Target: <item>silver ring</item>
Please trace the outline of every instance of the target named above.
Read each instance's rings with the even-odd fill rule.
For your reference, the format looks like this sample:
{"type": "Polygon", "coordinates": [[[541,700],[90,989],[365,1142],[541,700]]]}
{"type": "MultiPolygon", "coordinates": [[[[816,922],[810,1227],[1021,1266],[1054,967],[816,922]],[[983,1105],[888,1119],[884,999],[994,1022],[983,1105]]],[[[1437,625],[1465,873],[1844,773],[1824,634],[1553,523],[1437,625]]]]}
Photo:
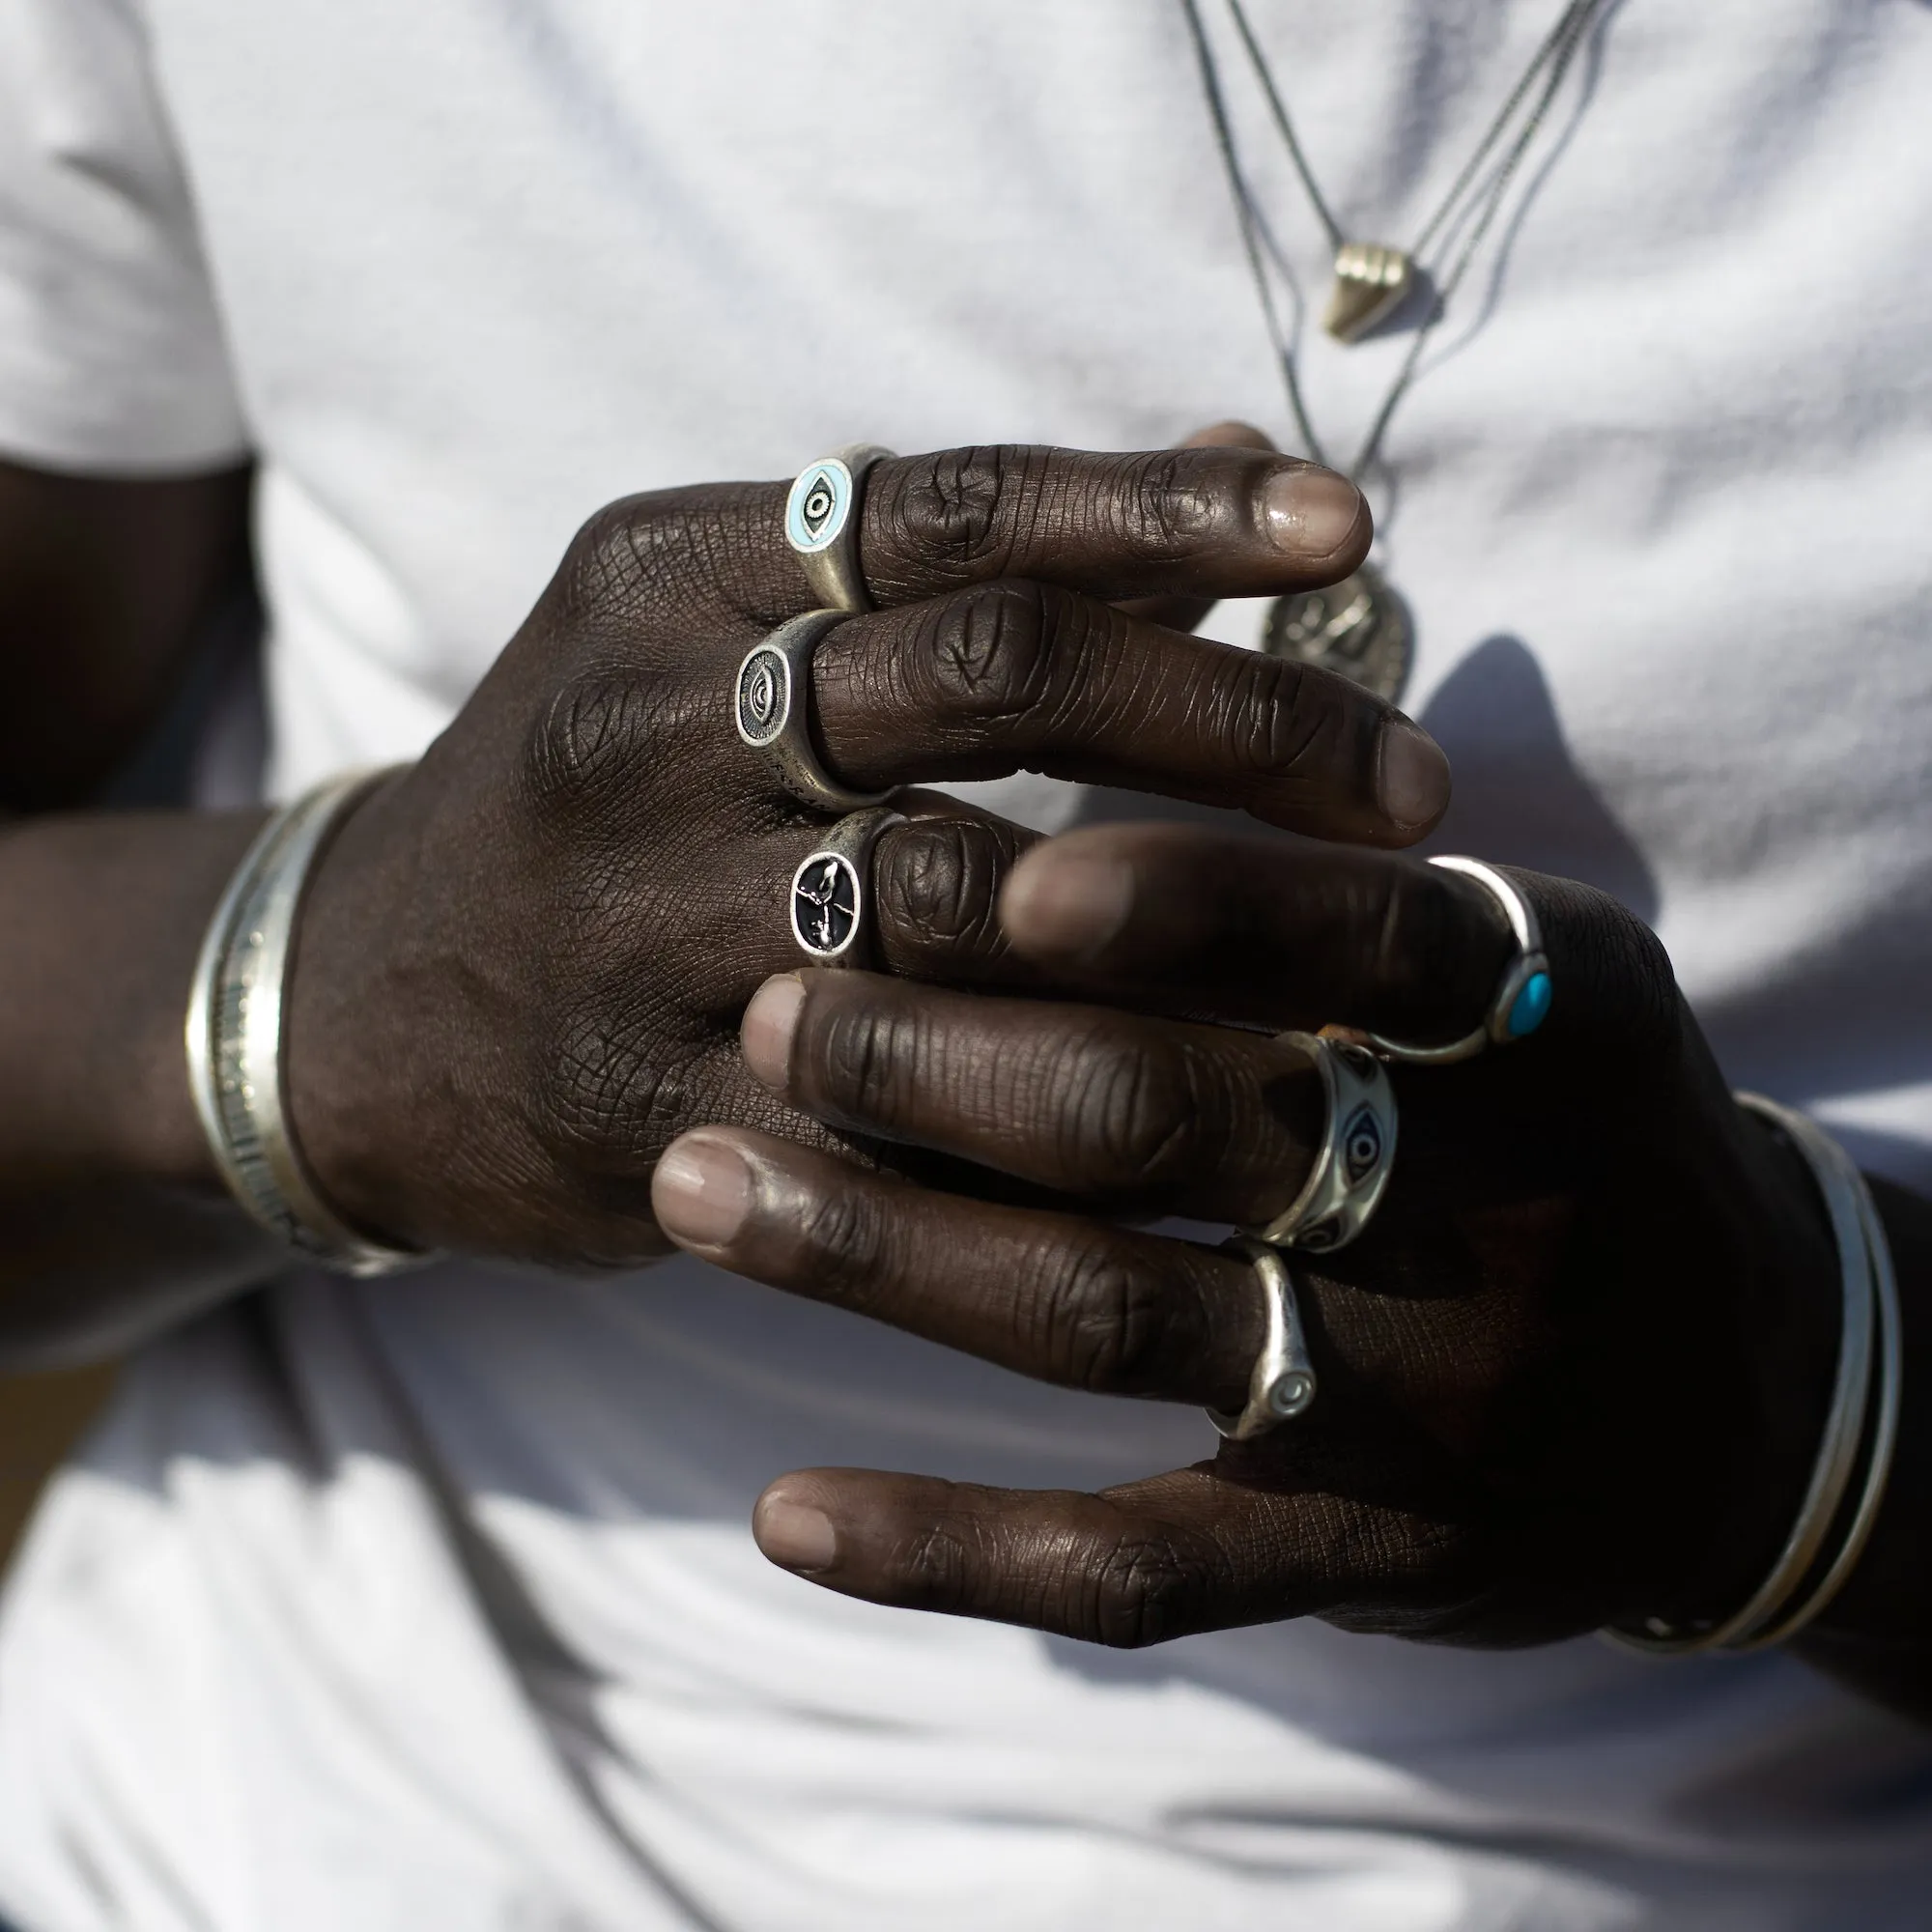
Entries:
{"type": "Polygon", "coordinates": [[[905,821],[903,813],[877,808],[852,812],[828,829],[821,845],[801,862],[793,876],[789,893],[789,917],[793,937],[812,964],[822,967],[865,966],[869,956],[870,867],[873,848],[882,833],[905,821]]]}
{"type": "Polygon", "coordinates": [[[847,613],[862,613],[874,609],[865,582],[858,554],[859,510],[867,471],[878,461],[894,453],[874,444],[853,444],[805,468],[794,480],[785,505],[784,527],[787,542],[798,555],[813,595],[821,605],[847,613]]]}
{"type": "Polygon", "coordinates": [[[1397,1139],[1398,1116],[1394,1093],[1384,1066],[1364,1047],[1294,1031],[1280,1036],[1280,1042],[1307,1054],[1321,1074],[1326,1112],[1321,1142],[1302,1188],[1290,1205],[1265,1225],[1242,1230],[1249,1238],[1276,1247],[1294,1247],[1311,1254],[1333,1252],[1360,1236],[1379,1204],[1391,1174],[1397,1139]]]}
{"type": "Polygon", "coordinates": [[[1265,1434],[1283,1422],[1304,1414],[1317,1397],[1317,1379],[1301,1321],[1294,1285],[1285,1261],[1275,1246],[1239,1235],[1224,1244],[1228,1250],[1243,1255],[1252,1264],[1264,1298],[1266,1321],[1264,1342],[1251,1372],[1247,1405],[1237,1413],[1207,1408],[1209,1419],[1223,1437],[1245,1441],[1265,1434]]]}
{"type": "Polygon", "coordinates": [[[895,796],[898,786],[876,792],[857,791],[840,783],[826,771],[813,749],[810,725],[812,656],[827,632],[845,620],[846,612],[821,609],[788,620],[747,653],[739,668],[734,690],[734,720],[739,737],[747,746],[765,754],[781,785],[802,804],[839,813],[876,806],[895,796]]]}
{"type": "Polygon", "coordinates": [[[1408,1064],[1444,1065],[1468,1059],[1493,1045],[1509,1044],[1536,1031],[1547,1017],[1552,1001],[1553,984],[1535,912],[1505,875],[1477,860],[1459,856],[1438,856],[1428,861],[1433,866],[1471,877],[1491,894],[1509,921],[1517,952],[1503,974],[1483,1022],[1468,1035],[1440,1046],[1418,1046],[1391,1040],[1370,1032],[1364,1037],[1383,1059],[1408,1064]]]}

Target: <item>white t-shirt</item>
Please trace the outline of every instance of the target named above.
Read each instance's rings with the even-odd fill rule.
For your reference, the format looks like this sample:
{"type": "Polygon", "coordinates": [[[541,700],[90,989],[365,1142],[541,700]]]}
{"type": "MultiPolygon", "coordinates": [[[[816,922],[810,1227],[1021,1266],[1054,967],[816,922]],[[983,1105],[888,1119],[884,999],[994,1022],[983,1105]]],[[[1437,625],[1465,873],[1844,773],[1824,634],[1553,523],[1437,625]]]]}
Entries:
{"type": "MultiPolygon", "coordinates": [[[[298,1277],[149,1350],[43,1511],[0,1620],[0,1906],[31,1932],[719,1927],[735,1932],[1138,1932],[1138,1928],[1884,1928],[1924,1924],[1932,1904],[1932,1742],[1782,1657],[1656,1666],[1586,1641],[1515,1656],[1437,1651],[1289,1623],[1116,1655],[986,1624],[896,1613],[820,1592],[762,1563],[745,1526],[759,1486],[797,1464],[853,1463],[1087,1488],[1197,1459],[1210,1436],[1191,1411],[1073,1396],[683,1262],[593,1285],[468,1266],[368,1287],[298,1277]]],[[[777,475],[855,436],[911,450],[990,439],[1151,447],[1228,414],[1289,429],[1172,0],[979,0],[972,7],[737,0],[0,0],[0,449],[82,470],[171,470],[260,452],[275,788],[419,749],[465,699],[588,511],[621,492],[723,476],[777,475]]],[[[1498,270],[1471,281],[1394,427],[1385,554],[1420,622],[1410,704],[1452,753],[1460,790],[1444,843],[1606,883],[1659,926],[1733,1077],[1816,1109],[1870,1165],[1932,1191],[1932,1022],[1918,964],[1932,936],[1932,10],[1912,0],[1622,0],[1560,105],[1498,270]]],[[[1554,16],[1560,0],[1250,0],[1333,203],[1376,239],[1414,230],[1554,16]]],[[[1311,332],[1305,371],[1321,426],[1352,444],[1405,350],[1400,335],[1345,351],[1311,332]]],[[[1230,94],[1284,253],[1316,289],[1320,239],[1231,54],[1230,94]]],[[[1094,808],[1033,780],[1001,795],[1044,823],[1094,808]]]]}

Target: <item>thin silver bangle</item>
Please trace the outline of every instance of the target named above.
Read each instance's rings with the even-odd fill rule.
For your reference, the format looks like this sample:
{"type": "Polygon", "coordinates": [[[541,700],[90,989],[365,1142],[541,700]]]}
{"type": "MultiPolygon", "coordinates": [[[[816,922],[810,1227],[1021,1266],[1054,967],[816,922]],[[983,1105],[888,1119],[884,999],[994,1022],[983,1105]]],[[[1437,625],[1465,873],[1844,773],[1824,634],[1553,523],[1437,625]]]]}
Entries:
{"type": "Polygon", "coordinates": [[[1661,1620],[1649,1620],[1641,1630],[1609,1629],[1601,1634],[1616,1646],[1653,1655],[1682,1655],[1704,1651],[1745,1652],[1785,1641],[1816,1617],[1836,1594],[1857,1565],[1882,1504],[1895,1443],[1902,1392],[1901,1324],[1889,1245],[1861,1174],[1834,1141],[1806,1117],[1760,1095],[1739,1093],[1737,1101],[1785,1131],[1805,1160],[1827,1208],[1839,1257],[1844,1313],[1832,1400],[1812,1473],[1797,1519],[1770,1575],[1738,1612],[1707,1630],[1678,1633],[1661,1620]],[[1880,1393],[1864,1485],[1842,1544],[1815,1586],[1792,1608],[1792,1601],[1814,1573],[1841,1511],[1867,1434],[1875,1353],[1880,1393]]]}
{"type": "Polygon", "coordinates": [[[295,1144],[288,1112],[283,1037],[286,985],[297,918],[310,871],[339,821],[386,772],[360,771],[328,780],[275,814],[251,845],[215,908],[199,952],[184,1031],[190,1091],[214,1162],[232,1195],[260,1225],[302,1258],[337,1271],[366,1278],[421,1265],[434,1257],[376,1242],[351,1228],[324,1200],[295,1144]]]}
{"type": "Polygon", "coordinates": [[[1838,1553],[1811,1592],[1781,1624],[1732,1648],[1743,1650],[1770,1647],[1792,1639],[1818,1617],[1837,1596],[1861,1559],[1882,1507],[1894,1456],[1902,1407],[1903,1347],[1902,1321],[1895,1270],[1889,1241],[1865,1179],[1835,1142],[1803,1116],[1793,1116],[1838,1162],[1858,1199],[1878,1309],[1879,1396],[1864,1484],[1856,1510],[1838,1553]]]}

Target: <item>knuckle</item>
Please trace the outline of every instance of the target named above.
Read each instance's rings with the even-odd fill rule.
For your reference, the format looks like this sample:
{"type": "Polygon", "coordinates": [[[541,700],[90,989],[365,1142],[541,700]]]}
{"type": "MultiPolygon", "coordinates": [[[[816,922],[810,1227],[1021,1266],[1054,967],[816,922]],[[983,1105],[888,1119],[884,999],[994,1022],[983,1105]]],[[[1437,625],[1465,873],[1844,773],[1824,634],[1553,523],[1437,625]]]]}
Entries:
{"type": "Polygon", "coordinates": [[[1158,1191],[1163,1185],[1187,1177],[1193,1151],[1192,1123],[1197,1117],[1198,1084],[1190,1054],[1174,1044],[1149,1042],[1124,1052],[1101,1039],[1076,1044],[1067,1076],[1068,1168],[1086,1184],[1098,1188],[1158,1191]]]}
{"type": "Polygon", "coordinates": [[[1133,1393],[1159,1389],[1172,1383],[1176,1362],[1199,1341],[1165,1280],[1111,1240],[1096,1235],[1058,1264],[1038,1299],[1035,1347],[1065,1384],[1098,1393],[1133,1393]]]}
{"type": "Polygon", "coordinates": [[[895,1599],[915,1605],[946,1612],[966,1605],[973,1570],[973,1549],[954,1524],[942,1521],[923,1525],[901,1548],[893,1566],[895,1599]]]}
{"type": "Polygon", "coordinates": [[[1354,702],[1306,668],[1253,654],[1225,666],[1217,692],[1220,739],[1231,761],[1248,770],[1280,776],[1331,769],[1340,761],[1350,727],[1350,707],[1354,702]]]}
{"type": "Polygon", "coordinates": [[[662,524],[650,497],[633,497],[612,501],[596,511],[582,525],[566,550],[562,582],[570,606],[580,611],[630,604],[661,572],[658,536],[662,524]]]}
{"type": "Polygon", "coordinates": [[[811,1067],[825,1103],[864,1122],[894,1114],[905,1094],[919,1082],[925,1032],[918,1017],[854,1004],[834,1012],[810,1040],[811,1067]]]}
{"type": "Polygon", "coordinates": [[[1020,581],[1004,581],[952,596],[927,612],[915,639],[913,661],[929,701],[947,713],[986,724],[1007,724],[1040,709],[1052,689],[1053,627],[1048,606],[1050,594],[1037,585],[1020,581]]]}
{"type": "Polygon", "coordinates": [[[684,1126],[702,1115],[709,1086],[695,1049],[678,1050],[653,1032],[642,1019],[601,1001],[563,1009],[552,1023],[537,1053],[531,1080],[532,1103],[538,1137],[561,1166],[593,1174],[639,1175],[684,1126]]]}
{"type": "Polygon", "coordinates": [[[875,890],[885,930],[922,947],[980,957],[1005,951],[1005,945],[996,911],[998,892],[1011,856],[1011,839],[991,824],[970,820],[915,822],[891,834],[882,842],[876,865],[875,890]]]}
{"type": "Polygon", "coordinates": [[[1094,1577],[1087,1617],[1094,1639],[1114,1648],[1140,1648],[1180,1635],[1191,1627],[1190,1613],[1208,1581],[1202,1564],[1172,1538],[1145,1534],[1122,1542],[1107,1551],[1094,1577]]]}
{"type": "Polygon", "coordinates": [[[869,1314],[886,1303],[884,1262],[887,1257],[887,1231],[872,1197],[864,1189],[835,1187],[815,1191],[795,1221],[787,1219],[786,1244],[792,1265],[810,1268],[809,1293],[861,1314],[869,1314]]]}
{"type": "Polygon", "coordinates": [[[657,707],[641,680],[630,668],[606,663],[588,665],[567,675],[536,717],[526,742],[524,764],[527,791],[541,813],[573,818],[584,805],[598,803],[635,780],[657,707]]]}
{"type": "Polygon", "coordinates": [[[1165,561],[1191,554],[1204,539],[1221,530],[1229,521],[1227,490],[1208,486],[1219,477],[1219,468],[1204,462],[1200,451],[1170,451],[1142,459],[1121,482],[1118,498],[1127,507],[1127,526],[1122,533],[1146,561],[1165,561]]]}
{"type": "Polygon", "coordinates": [[[1031,494],[1022,488],[1028,469],[1027,451],[1007,446],[978,446],[948,450],[918,461],[882,465],[868,492],[885,557],[895,552],[923,565],[956,572],[962,578],[1012,554],[1016,547],[1016,504],[1031,494]]]}

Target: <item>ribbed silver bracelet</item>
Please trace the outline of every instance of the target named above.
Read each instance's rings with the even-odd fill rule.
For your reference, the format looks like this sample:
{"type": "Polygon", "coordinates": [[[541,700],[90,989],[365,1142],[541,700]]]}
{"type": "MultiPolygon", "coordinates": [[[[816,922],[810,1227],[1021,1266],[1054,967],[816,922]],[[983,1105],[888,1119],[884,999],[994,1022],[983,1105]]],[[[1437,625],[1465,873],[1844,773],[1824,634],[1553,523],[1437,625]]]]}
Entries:
{"type": "Polygon", "coordinates": [[[1679,1631],[1659,1618],[1601,1633],[1616,1646],[1654,1655],[1751,1651],[1787,1641],[1810,1624],[1834,1599],[1860,1560],[1883,1503],[1896,1441],[1902,1399],[1902,1326],[1894,1271],[1886,1236],[1862,1175],[1842,1149],[1807,1117],[1759,1095],[1739,1093],[1739,1103],[1782,1129],[1810,1168],[1831,1221],[1842,1274],[1843,1315],[1838,1360],[1823,1435],[1801,1510],[1770,1575],[1738,1612],[1708,1628],[1679,1631]],[[1851,1490],[1862,1449],[1865,1476],[1848,1524],[1829,1563],[1823,1557],[1851,1490]]]}
{"type": "Polygon", "coordinates": [[[283,1042],[285,993],[297,920],[310,871],[341,818],[386,773],[360,770],[323,782],[275,814],[251,845],[216,907],[200,951],[185,1023],[186,1064],[192,1096],[215,1164],[236,1201],[266,1230],[305,1260],[339,1272],[367,1278],[422,1265],[434,1256],[381,1244],[351,1229],[322,1198],[294,1142],[287,1102],[283,1042]]]}

